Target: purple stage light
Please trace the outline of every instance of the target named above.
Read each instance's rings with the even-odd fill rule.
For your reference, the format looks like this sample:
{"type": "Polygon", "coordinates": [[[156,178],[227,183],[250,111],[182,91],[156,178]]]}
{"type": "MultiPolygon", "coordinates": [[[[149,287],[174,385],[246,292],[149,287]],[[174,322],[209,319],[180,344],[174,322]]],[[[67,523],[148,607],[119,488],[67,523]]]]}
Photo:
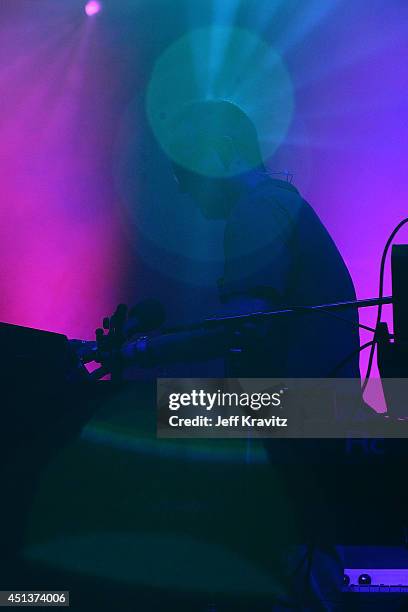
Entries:
{"type": "Polygon", "coordinates": [[[97,0],[91,0],[85,4],[85,11],[88,16],[93,16],[97,14],[101,11],[102,7],[101,3],[97,0]]]}

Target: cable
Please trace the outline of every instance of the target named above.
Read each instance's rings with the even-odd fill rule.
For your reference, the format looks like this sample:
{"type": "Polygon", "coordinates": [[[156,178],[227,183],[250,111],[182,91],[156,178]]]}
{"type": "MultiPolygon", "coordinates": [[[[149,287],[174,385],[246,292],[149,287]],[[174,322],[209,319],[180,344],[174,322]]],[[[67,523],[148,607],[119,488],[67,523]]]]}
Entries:
{"type": "Polygon", "coordinates": [[[371,327],[364,324],[359,323],[361,322],[352,321],[346,318],[336,314],[330,311],[324,310],[320,311],[324,313],[346,322],[356,327],[375,333],[375,329],[371,327]]]}
{"type": "Polygon", "coordinates": [[[357,321],[353,321],[334,313],[334,312],[322,308],[316,309],[311,309],[307,307],[299,307],[295,306],[297,307],[292,307],[292,310],[296,311],[313,312],[323,313],[348,323],[353,326],[361,328],[371,332],[375,334],[375,328],[370,327],[360,323],[357,321]]]}
{"type": "MultiPolygon", "coordinates": [[[[364,350],[370,346],[374,344],[374,340],[373,340],[366,343],[346,356],[343,360],[339,363],[324,377],[325,379],[329,378],[334,378],[337,372],[343,368],[348,362],[351,359],[356,355],[360,353],[364,350]]],[[[313,389],[320,389],[320,384],[317,384],[313,389]]]]}
{"type": "MultiPolygon", "coordinates": [[[[380,267],[379,290],[379,299],[383,298],[384,281],[385,263],[389,248],[395,236],[404,225],[408,223],[408,217],[400,222],[394,229],[390,235],[383,250],[380,267]]],[[[362,394],[364,394],[366,388],[370,377],[376,345],[377,343],[376,336],[374,336],[374,340],[370,352],[365,378],[362,387],[362,394]]],[[[379,304],[378,308],[375,328],[377,333],[378,326],[381,320],[382,310],[382,304],[379,304]]]]}
{"type": "Polygon", "coordinates": [[[336,366],[331,371],[328,375],[327,378],[332,378],[346,363],[356,355],[360,353],[365,349],[375,344],[375,340],[373,340],[366,343],[351,353],[345,358],[336,366]]]}

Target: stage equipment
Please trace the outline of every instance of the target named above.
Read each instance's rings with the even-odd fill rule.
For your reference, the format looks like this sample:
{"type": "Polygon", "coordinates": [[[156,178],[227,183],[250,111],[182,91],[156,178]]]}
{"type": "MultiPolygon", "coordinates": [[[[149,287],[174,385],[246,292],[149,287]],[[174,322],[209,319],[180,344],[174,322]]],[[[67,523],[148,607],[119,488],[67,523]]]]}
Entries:
{"type": "Polygon", "coordinates": [[[9,382],[33,384],[41,384],[45,383],[49,386],[56,386],[66,382],[75,382],[86,378],[87,373],[75,350],[76,346],[71,346],[69,340],[65,335],[6,323],[0,323],[1,367],[1,377],[9,382]]]}
{"type": "Polygon", "coordinates": [[[408,552],[405,546],[345,546],[338,548],[345,564],[343,589],[345,595],[345,599],[349,604],[360,602],[362,610],[369,606],[371,610],[399,610],[406,609],[408,598],[408,552]]]}
{"type": "Polygon", "coordinates": [[[393,314],[394,334],[390,334],[386,323],[378,322],[375,337],[378,351],[377,355],[378,365],[382,380],[383,388],[389,412],[393,417],[408,416],[408,406],[404,395],[391,379],[408,379],[408,245],[393,245],[391,264],[392,268],[393,314]]]}

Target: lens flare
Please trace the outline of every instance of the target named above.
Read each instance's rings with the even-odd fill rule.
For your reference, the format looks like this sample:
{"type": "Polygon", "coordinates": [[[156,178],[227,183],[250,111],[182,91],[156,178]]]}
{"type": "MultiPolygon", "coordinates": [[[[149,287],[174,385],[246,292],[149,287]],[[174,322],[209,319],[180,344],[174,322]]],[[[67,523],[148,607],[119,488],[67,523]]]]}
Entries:
{"type": "MultiPolygon", "coordinates": [[[[253,32],[240,28],[215,26],[190,31],[168,47],[156,62],[149,84],[146,101],[148,117],[156,138],[168,156],[182,166],[208,176],[224,175],[223,169],[209,171],[204,163],[202,168],[197,160],[205,157],[205,152],[198,150],[202,139],[197,138],[195,130],[191,128],[190,149],[184,145],[185,138],[181,138],[184,146],[174,147],[172,143],[180,141],[175,119],[192,103],[207,101],[224,101],[243,111],[257,129],[264,160],[268,159],[284,140],[292,118],[294,106],[294,97],[291,77],[281,56],[269,45],[253,32]]],[[[214,136],[206,132],[208,137],[214,136]]]]}

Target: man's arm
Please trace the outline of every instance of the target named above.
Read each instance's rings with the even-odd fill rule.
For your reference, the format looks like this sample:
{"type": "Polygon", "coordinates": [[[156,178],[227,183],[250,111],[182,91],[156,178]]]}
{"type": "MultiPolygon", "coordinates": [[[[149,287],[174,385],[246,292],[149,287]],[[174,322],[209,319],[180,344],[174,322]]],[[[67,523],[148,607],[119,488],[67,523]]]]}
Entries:
{"type": "MultiPolygon", "coordinates": [[[[293,220],[279,204],[270,197],[261,197],[242,204],[227,224],[224,246],[225,252],[225,264],[224,277],[220,290],[220,305],[216,316],[233,316],[278,309],[285,305],[284,298],[287,287],[291,258],[290,241],[293,229],[293,220]]],[[[125,347],[125,356],[143,367],[151,367],[179,362],[191,362],[204,361],[227,355],[230,350],[238,347],[244,350],[255,346],[258,340],[271,332],[274,321],[261,321],[256,323],[239,324],[235,323],[215,324],[195,330],[147,338],[125,347]]]]}
{"type": "MultiPolygon", "coordinates": [[[[123,354],[126,361],[136,363],[142,367],[150,367],[161,366],[173,363],[194,362],[201,362],[224,356],[232,349],[240,347],[244,350],[255,343],[257,339],[264,336],[271,323],[264,321],[241,323],[232,321],[220,323],[203,323],[202,327],[190,330],[141,337],[124,345],[123,354]]],[[[278,306],[269,299],[246,295],[235,295],[222,304],[217,314],[218,317],[234,316],[270,310],[278,306]]]]}

